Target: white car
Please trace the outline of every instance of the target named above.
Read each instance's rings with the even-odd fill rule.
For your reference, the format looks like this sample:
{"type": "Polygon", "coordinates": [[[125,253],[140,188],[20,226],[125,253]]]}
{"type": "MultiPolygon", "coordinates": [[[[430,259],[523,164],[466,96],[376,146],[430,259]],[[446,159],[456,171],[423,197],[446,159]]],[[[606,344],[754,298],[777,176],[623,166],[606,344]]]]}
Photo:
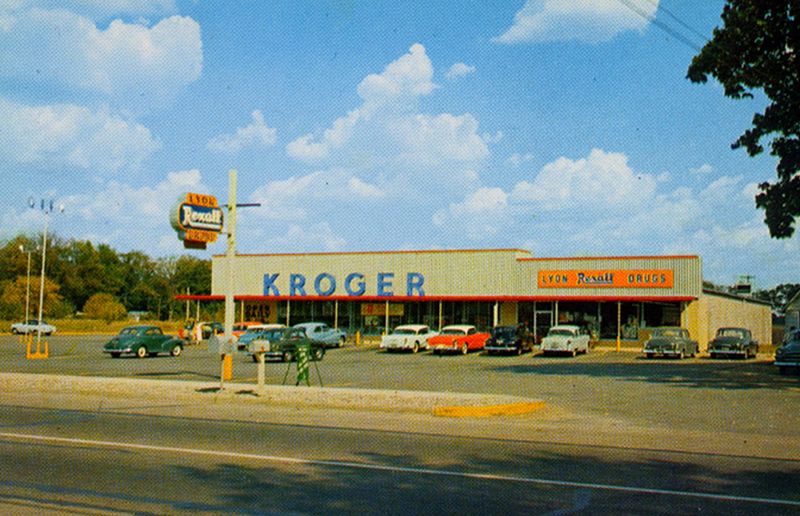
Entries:
{"type": "Polygon", "coordinates": [[[579,353],[588,353],[590,336],[584,327],[576,325],[558,325],[550,328],[546,337],[542,340],[541,349],[545,355],[557,353],[571,354],[573,356],[579,353]]]}
{"type": "Polygon", "coordinates": [[[405,350],[409,350],[415,353],[421,349],[427,349],[428,345],[428,339],[438,334],[425,325],[417,325],[412,324],[397,326],[392,333],[383,337],[380,344],[380,348],[388,351],[405,350]]]}
{"type": "Polygon", "coordinates": [[[12,324],[11,329],[12,334],[23,334],[36,333],[40,332],[44,335],[50,335],[56,331],[56,327],[44,321],[32,320],[28,320],[28,321],[12,324]]]}

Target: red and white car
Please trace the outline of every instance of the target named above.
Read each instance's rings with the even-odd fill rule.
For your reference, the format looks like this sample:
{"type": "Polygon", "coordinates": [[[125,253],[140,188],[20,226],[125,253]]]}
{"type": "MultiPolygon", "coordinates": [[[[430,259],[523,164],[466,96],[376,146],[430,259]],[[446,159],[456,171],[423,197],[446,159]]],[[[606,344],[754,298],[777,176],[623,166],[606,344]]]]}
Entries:
{"type": "Polygon", "coordinates": [[[430,338],[428,342],[428,348],[436,354],[447,352],[459,352],[466,355],[469,351],[478,350],[482,350],[490,336],[490,333],[480,332],[472,325],[451,325],[443,327],[439,335],[430,338]]]}

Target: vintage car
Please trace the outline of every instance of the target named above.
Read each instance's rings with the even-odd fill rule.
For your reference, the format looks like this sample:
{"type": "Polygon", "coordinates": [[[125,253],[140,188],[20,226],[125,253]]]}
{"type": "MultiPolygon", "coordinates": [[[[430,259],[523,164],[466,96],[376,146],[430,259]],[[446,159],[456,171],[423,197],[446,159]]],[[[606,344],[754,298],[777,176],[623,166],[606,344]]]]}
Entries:
{"type": "Polygon", "coordinates": [[[410,324],[397,326],[391,333],[383,337],[380,344],[380,348],[390,352],[400,350],[409,350],[415,354],[421,349],[427,349],[429,339],[439,333],[432,330],[426,325],[420,325],[410,324]]]}
{"type": "Polygon", "coordinates": [[[718,329],[714,339],[708,344],[708,352],[711,358],[724,357],[739,357],[746,359],[757,356],[758,346],[757,341],[753,340],[750,330],[744,328],[732,327],[724,327],[718,329]]]}
{"type": "MultiPolygon", "coordinates": [[[[279,359],[284,362],[290,362],[296,360],[298,346],[305,345],[309,346],[310,358],[314,360],[320,360],[324,357],[326,346],[322,342],[313,340],[308,338],[303,328],[299,327],[288,328],[271,330],[270,334],[271,338],[263,339],[257,339],[250,344],[251,348],[256,345],[264,351],[265,358],[275,359],[279,359]]],[[[257,355],[251,352],[254,362],[258,361],[257,355]]]]}
{"type": "Polygon", "coordinates": [[[138,357],[154,356],[160,353],[168,353],[173,356],[180,356],[186,342],[179,338],[164,334],[159,327],[150,325],[140,325],[138,326],[129,326],[121,330],[119,334],[114,337],[104,345],[103,352],[110,354],[112,358],[117,358],[124,354],[133,354],[138,357]]]}
{"type": "Polygon", "coordinates": [[[322,343],[327,347],[340,347],[344,345],[346,338],[346,334],[341,330],[331,327],[325,323],[319,322],[307,322],[294,325],[293,328],[300,328],[304,330],[309,339],[313,341],[322,343]]]}
{"type": "Polygon", "coordinates": [[[579,353],[587,353],[589,348],[590,336],[588,331],[584,326],[576,325],[557,325],[550,328],[547,334],[542,340],[541,345],[541,349],[544,355],[557,354],[568,354],[574,357],[579,353]]]}
{"type": "Polygon", "coordinates": [[[699,351],[698,343],[690,338],[688,330],[678,327],[658,327],[653,329],[651,336],[644,345],[643,352],[647,358],[652,358],[657,355],[670,356],[678,358],[683,358],[686,356],[695,356],[699,351]]]}
{"type": "Polygon", "coordinates": [[[56,327],[43,320],[42,321],[34,320],[27,320],[27,321],[11,324],[11,330],[12,334],[21,334],[38,333],[40,332],[44,335],[51,335],[56,331],[56,327]]]}
{"type": "Polygon", "coordinates": [[[800,332],[793,332],[784,344],[776,350],[774,361],[774,365],[778,367],[780,374],[787,374],[791,372],[796,372],[800,371],[800,332]]]}
{"type": "Polygon", "coordinates": [[[258,324],[248,327],[244,333],[238,336],[237,345],[238,350],[247,350],[250,343],[251,342],[256,339],[264,339],[274,335],[274,330],[282,330],[287,327],[283,324],[272,323],[274,324],[258,324]]]}
{"type": "Polygon", "coordinates": [[[513,353],[518,355],[524,352],[532,350],[535,342],[535,337],[533,333],[528,330],[523,326],[496,326],[491,331],[491,336],[486,342],[484,349],[487,354],[502,353],[513,353]]]}
{"type": "Polygon", "coordinates": [[[250,327],[262,325],[262,322],[252,321],[245,321],[241,322],[233,323],[232,334],[237,338],[246,333],[250,327]]]}
{"type": "Polygon", "coordinates": [[[483,349],[486,342],[490,336],[489,333],[479,332],[473,325],[450,325],[444,327],[439,334],[429,339],[428,344],[428,348],[436,354],[440,354],[446,352],[459,352],[466,355],[469,351],[483,349]]]}

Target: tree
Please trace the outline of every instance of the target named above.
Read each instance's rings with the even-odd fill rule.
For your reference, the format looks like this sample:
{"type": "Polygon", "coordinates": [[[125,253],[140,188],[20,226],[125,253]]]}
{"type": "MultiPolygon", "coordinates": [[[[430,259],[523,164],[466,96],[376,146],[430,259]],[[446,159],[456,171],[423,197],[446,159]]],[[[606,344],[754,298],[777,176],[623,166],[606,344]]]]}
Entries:
{"type": "Polygon", "coordinates": [[[751,128],[745,131],[732,145],[734,149],[744,147],[750,156],[760,155],[764,149],[762,142],[768,142],[771,154],[778,158],[776,183],[765,182],[758,185],[761,191],[756,197],[756,207],[765,210],[765,221],[773,238],[787,238],[793,235],[795,228],[795,218],[800,215],[800,83],[800,63],[796,60],[800,33],[798,22],[800,3],[796,0],[728,0],[722,12],[723,27],[714,29],[712,38],[693,59],[686,76],[694,83],[705,83],[711,75],[722,84],[726,96],[736,99],[752,98],[754,91],[761,90],[771,102],[763,112],[754,114],[751,128]]]}
{"type": "Polygon", "coordinates": [[[117,320],[123,320],[127,314],[125,307],[110,294],[104,293],[98,293],[91,296],[86,302],[83,309],[84,314],[88,317],[94,319],[100,319],[108,323],[117,320]]]}

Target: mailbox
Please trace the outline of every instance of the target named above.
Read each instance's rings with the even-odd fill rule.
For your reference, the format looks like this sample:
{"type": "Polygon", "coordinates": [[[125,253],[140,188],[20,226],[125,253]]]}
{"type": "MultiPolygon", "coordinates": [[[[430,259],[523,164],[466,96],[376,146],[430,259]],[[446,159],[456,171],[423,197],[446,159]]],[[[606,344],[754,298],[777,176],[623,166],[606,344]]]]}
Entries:
{"type": "Polygon", "coordinates": [[[269,340],[263,339],[255,339],[249,343],[248,348],[249,353],[254,354],[262,354],[270,351],[270,344],[269,340]]]}
{"type": "Polygon", "coordinates": [[[235,338],[228,339],[223,333],[218,335],[212,335],[208,341],[208,350],[213,353],[217,353],[223,355],[232,355],[235,349],[235,338]]]}

